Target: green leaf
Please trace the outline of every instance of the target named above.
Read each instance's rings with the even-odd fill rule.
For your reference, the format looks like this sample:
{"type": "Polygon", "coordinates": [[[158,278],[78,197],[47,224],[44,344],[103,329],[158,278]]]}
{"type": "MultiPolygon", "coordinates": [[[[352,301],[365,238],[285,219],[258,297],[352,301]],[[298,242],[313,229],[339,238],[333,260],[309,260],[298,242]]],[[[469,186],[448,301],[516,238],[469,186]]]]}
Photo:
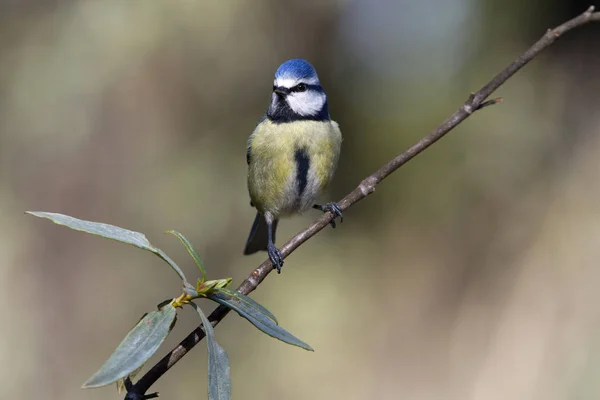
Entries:
{"type": "Polygon", "coordinates": [[[223,348],[219,346],[215,339],[212,325],[200,308],[194,302],[188,303],[197,311],[202,321],[202,325],[205,332],[208,350],[208,396],[209,400],[230,400],[231,396],[231,387],[230,366],[227,354],[223,348]]]}
{"type": "MultiPolygon", "coordinates": [[[[119,379],[116,383],[117,390],[119,394],[126,391],[125,379],[128,378],[132,380],[136,377],[143,368],[146,363],[142,363],[137,369],[133,371],[125,377],[119,379]]],[[[157,305],[157,309],[160,311],[164,307],[169,304],[174,300],[172,299],[167,299],[157,305]]],[[[173,329],[177,320],[177,314],[172,322],[170,327],[169,332],[173,329]]],[[[149,314],[145,312],[138,322],[144,319],[144,317],[149,314]]]]}
{"type": "Polygon", "coordinates": [[[225,278],[223,279],[206,281],[202,282],[199,279],[196,289],[197,293],[205,296],[215,291],[223,289],[230,285],[232,281],[232,278],[225,278]]]}
{"type": "Polygon", "coordinates": [[[157,350],[169,334],[176,317],[176,310],[170,303],[158,311],[154,311],[146,314],[130,332],[126,336],[111,356],[95,374],[83,384],[82,388],[94,388],[108,385],[115,382],[129,375],[145,363],[157,350]]]}
{"type": "Polygon", "coordinates": [[[310,351],[314,351],[311,346],[297,338],[287,331],[276,324],[276,322],[260,311],[238,298],[231,297],[221,292],[217,292],[206,296],[210,299],[235,311],[241,316],[247,320],[260,330],[269,335],[286,343],[297,346],[310,351]]]}
{"type": "Polygon", "coordinates": [[[230,297],[236,298],[244,302],[249,306],[254,308],[266,315],[270,319],[277,324],[279,323],[276,318],[270,311],[260,304],[248,296],[245,295],[236,290],[231,290],[227,288],[223,288],[218,290],[219,291],[230,297]]]}
{"type": "Polygon", "coordinates": [[[193,246],[185,236],[178,232],[173,230],[165,232],[167,233],[175,235],[181,242],[184,245],[188,252],[194,260],[201,273],[202,279],[203,282],[206,278],[206,271],[203,265],[203,263],[198,253],[193,246]]]}
{"type": "Polygon", "coordinates": [[[58,225],[62,225],[74,230],[88,233],[134,246],[151,252],[166,261],[185,283],[187,281],[181,269],[161,250],[155,247],[149,242],[144,234],[108,224],[94,222],[82,220],[62,214],[45,212],[35,212],[27,211],[26,213],[37,217],[49,219],[58,225]]]}

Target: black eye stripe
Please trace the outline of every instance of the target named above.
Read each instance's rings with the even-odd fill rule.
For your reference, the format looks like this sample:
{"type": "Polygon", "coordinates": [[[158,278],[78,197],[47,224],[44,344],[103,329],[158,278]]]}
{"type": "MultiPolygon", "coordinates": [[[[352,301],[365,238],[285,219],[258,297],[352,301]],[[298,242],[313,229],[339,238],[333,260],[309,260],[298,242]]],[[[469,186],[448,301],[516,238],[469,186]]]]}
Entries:
{"type": "Polygon", "coordinates": [[[290,93],[304,92],[308,90],[310,90],[318,92],[323,92],[323,90],[321,86],[320,85],[316,85],[303,83],[300,83],[290,88],[289,88],[282,86],[281,87],[274,84],[273,87],[273,92],[277,89],[290,93]]]}
{"type": "Polygon", "coordinates": [[[303,83],[300,83],[298,84],[292,88],[291,89],[292,92],[303,92],[307,90],[307,85],[303,83]]]}
{"type": "Polygon", "coordinates": [[[297,85],[291,88],[290,87],[290,92],[303,92],[308,90],[321,91],[322,91],[321,87],[319,85],[315,85],[309,84],[301,83],[297,85]]]}

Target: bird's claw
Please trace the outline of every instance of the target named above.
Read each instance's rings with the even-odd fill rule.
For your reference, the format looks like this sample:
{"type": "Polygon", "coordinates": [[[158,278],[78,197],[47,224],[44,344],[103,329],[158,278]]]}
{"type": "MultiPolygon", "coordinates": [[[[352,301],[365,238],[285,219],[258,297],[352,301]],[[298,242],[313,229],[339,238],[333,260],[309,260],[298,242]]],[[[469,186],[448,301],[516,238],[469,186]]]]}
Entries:
{"type": "Polygon", "coordinates": [[[269,243],[267,249],[268,254],[269,258],[273,265],[273,268],[277,269],[277,273],[281,273],[281,269],[283,265],[283,258],[280,251],[279,250],[273,243],[269,243]]]}
{"type": "Polygon", "coordinates": [[[338,217],[340,218],[340,222],[343,222],[343,216],[342,211],[340,207],[337,203],[333,202],[330,202],[325,205],[320,207],[320,209],[324,212],[330,212],[334,215],[330,222],[332,228],[336,228],[336,225],[335,218],[338,217]]]}

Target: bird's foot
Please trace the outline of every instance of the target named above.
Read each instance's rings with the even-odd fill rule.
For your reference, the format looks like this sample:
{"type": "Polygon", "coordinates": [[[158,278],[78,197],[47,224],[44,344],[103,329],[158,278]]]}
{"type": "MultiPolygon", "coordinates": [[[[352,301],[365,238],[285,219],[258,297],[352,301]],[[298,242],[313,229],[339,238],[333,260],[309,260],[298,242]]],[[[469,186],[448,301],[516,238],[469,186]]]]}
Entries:
{"type": "Polygon", "coordinates": [[[273,243],[269,243],[267,249],[268,254],[269,258],[272,263],[274,268],[277,269],[277,273],[281,273],[281,269],[283,265],[283,258],[280,251],[279,250],[273,243]]]}
{"type": "Polygon", "coordinates": [[[336,217],[340,217],[340,222],[343,222],[343,218],[342,211],[340,207],[337,203],[333,202],[331,202],[324,205],[319,205],[317,204],[313,206],[315,208],[320,210],[324,212],[330,212],[334,215],[330,222],[332,228],[336,228],[336,224],[335,219],[336,217]]]}

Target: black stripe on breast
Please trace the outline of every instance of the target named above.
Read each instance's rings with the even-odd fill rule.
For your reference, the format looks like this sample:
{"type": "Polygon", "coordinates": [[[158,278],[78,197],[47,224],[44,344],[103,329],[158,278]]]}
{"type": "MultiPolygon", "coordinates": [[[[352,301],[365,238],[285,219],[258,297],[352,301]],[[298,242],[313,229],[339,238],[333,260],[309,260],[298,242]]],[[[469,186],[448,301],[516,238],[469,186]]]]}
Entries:
{"type": "Polygon", "coordinates": [[[308,175],[310,164],[309,156],[305,149],[298,149],[295,153],[296,173],[296,177],[297,193],[300,198],[306,188],[308,179],[308,175]]]}

